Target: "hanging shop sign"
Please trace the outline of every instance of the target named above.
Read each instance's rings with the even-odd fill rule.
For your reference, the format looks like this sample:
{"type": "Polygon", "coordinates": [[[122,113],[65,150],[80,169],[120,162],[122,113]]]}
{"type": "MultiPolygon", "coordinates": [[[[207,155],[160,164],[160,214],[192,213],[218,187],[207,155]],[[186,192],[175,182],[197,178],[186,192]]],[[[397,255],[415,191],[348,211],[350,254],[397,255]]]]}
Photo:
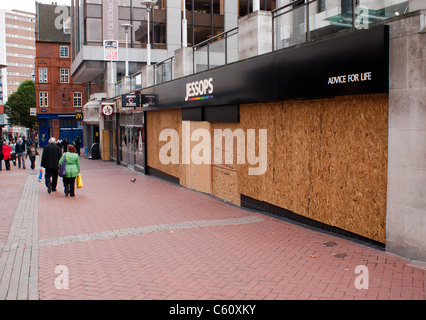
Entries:
{"type": "Polygon", "coordinates": [[[114,105],[109,103],[104,103],[101,105],[102,115],[106,117],[111,116],[113,115],[114,109],[114,105]]]}
{"type": "Polygon", "coordinates": [[[156,96],[155,103],[144,108],[145,111],[170,108],[189,108],[233,105],[247,103],[256,103],[294,99],[306,99],[347,95],[377,93],[385,93],[389,91],[389,26],[383,25],[372,28],[353,32],[349,34],[330,39],[315,42],[298,47],[285,49],[266,54],[151,87],[142,90],[141,94],[145,96],[152,95],[156,96]]]}
{"type": "Polygon", "coordinates": [[[122,97],[122,107],[125,108],[136,108],[140,106],[140,94],[123,94],[122,97]]]}

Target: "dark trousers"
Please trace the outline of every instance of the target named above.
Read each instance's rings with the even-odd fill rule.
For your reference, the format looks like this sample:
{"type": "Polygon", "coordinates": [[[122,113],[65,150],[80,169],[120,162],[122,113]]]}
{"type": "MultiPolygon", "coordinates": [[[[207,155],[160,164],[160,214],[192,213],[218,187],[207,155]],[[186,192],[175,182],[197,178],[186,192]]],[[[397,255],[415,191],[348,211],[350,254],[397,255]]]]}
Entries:
{"type": "Polygon", "coordinates": [[[52,190],[56,190],[58,177],[58,170],[56,169],[50,169],[46,168],[45,173],[45,181],[46,187],[47,187],[51,186],[52,190]]]}
{"type": "Polygon", "coordinates": [[[31,156],[30,154],[29,158],[31,163],[31,169],[34,169],[35,167],[35,156],[31,156]]]}
{"type": "Polygon", "coordinates": [[[68,194],[73,197],[75,194],[75,183],[76,177],[64,177],[63,180],[64,187],[64,191],[65,195],[69,195],[68,194]]]}
{"type": "Polygon", "coordinates": [[[5,159],[4,162],[5,160],[5,164],[6,170],[10,170],[10,159],[5,159]]]}
{"type": "Polygon", "coordinates": [[[25,165],[25,154],[23,153],[19,153],[17,154],[18,164],[19,169],[21,166],[21,161],[22,163],[23,168],[27,167],[25,165]]]}

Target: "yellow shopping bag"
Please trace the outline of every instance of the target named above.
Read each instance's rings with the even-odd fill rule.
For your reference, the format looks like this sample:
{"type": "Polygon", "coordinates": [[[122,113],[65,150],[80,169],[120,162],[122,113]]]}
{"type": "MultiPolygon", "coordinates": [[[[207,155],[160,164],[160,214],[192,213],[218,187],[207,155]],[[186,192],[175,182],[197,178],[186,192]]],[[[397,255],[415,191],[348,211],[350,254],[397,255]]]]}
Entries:
{"type": "Polygon", "coordinates": [[[83,183],[82,179],[81,174],[78,174],[77,178],[76,179],[77,188],[81,188],[83,187],[83,183]]]}

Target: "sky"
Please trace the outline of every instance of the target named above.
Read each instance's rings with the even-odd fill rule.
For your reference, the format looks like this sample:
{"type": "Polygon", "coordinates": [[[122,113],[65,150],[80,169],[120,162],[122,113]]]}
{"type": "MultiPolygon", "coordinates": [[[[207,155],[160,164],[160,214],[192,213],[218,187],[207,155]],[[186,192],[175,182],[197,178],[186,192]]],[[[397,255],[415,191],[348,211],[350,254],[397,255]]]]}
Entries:
{"type": "MultiPolygon", "coordinates": [[[[11,10],[15,9],[30,12],[35,13],[35,0],[0,0],[0,9],[6,9],[11,10]]],[[[70,6],[71,4],[71,0],[38,0],[38,2],[48,4],[52,4],[52,2],[56,2],[59,5],[66,5],[70,6]]]]}

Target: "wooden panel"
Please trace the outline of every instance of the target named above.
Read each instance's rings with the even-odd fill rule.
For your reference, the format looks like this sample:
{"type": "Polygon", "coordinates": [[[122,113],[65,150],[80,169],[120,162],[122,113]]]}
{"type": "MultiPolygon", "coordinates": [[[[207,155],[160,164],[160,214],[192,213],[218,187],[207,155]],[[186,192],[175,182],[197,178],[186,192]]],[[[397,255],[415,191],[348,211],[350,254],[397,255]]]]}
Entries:
{"type": "MultiPolygon", "coordinates": [[[[181,122],[181,109],[171,109],[173,110],[155,111],[147,112],[146,126],[147,130],[147,165],[150,167],[155,168],[168,174],[181,179],[181,166],[178,164],[163,164],[160,160],[159,156],[161,147],[167,142],[159,140],[161,131],[167,129],[176,130],[180,138],[181,135],[181,130],[180,126],[181,122]]],[[[174,146],[180,153],[179,142],[174,146]]],[[[179,160],[180,162],[180,155],[179,160]]]]}
{"type": "Polygon", "coordinates": [[[248,105],[240,106],[241,127],[245,130],[252,128],[268,128],[268,171],[262,176],[248,176],[248,164],[238,167],[238,192],[259,200],[268,202],[321,222],[355,233],[380,242],[385,242],[387,159],[388,108],[387,95],[379,94],[304,101],[289,101],[264,105],[248,105]]]}
{"type": "Polygon", "coordinates": [[[110,160],[109,147],[109,131],[107,130],[102,130],[102,145],[101,149],[102,153],[101,156],[102,160],[110,160]]]}
{"type": "MultiPolygon", "coordinates": [[[[198,146],[203,147],[207,142],[208,146],[208,151],[211,155],[211,128],[210,123],[198,121],[186,121],[181,125],[188,125],[190,137],[186,137],[190,139],[194,135],[194,131],[200,129],[208,135],[208,141],[204,141],[201,137],[199,141],[191,141],[190,143],[191,161],[187,164],[183,164],[186,178],[184,186],[191,189],[210,194],[212,193],[211,161],[211,157],[205,162],[198,164],[194,156],[198,155],[194,148],[198,146]]],[[[201,150],[200,154],[202,157],[205,150],[201,150]]],[[[185,139],[185,134],[184,132],[181,139],[185,139]]],[[[183,145],[182,151],[186,149],[183,145]]]]}
{"type": "MultiPolygon", "coordinates": [[[[222,199],[237,205],[241,205],[240,194],[238,188],[238,174],[237,169],[238,143],[237,138],[234,138],[231,145],[230,141],[227,142],[222,136],[223,131],[229,129],[234,133],[239,127],[239,123],[212,123],[212,130],[213,137],[212,150],[213,163],[212,168],[212,194],[222,199]],[[230,158],[231,155],[233,160],[228,163],[226,161],[227,157],[230,158]],[[215,130],[219,130],[220,134],[215,135],[215,130]],[[223,141],[219,141],[220,138],[223,141]]],[[[244,143],[245,147],[245,138],[244,141],[239,143],[244,143]]]]}

